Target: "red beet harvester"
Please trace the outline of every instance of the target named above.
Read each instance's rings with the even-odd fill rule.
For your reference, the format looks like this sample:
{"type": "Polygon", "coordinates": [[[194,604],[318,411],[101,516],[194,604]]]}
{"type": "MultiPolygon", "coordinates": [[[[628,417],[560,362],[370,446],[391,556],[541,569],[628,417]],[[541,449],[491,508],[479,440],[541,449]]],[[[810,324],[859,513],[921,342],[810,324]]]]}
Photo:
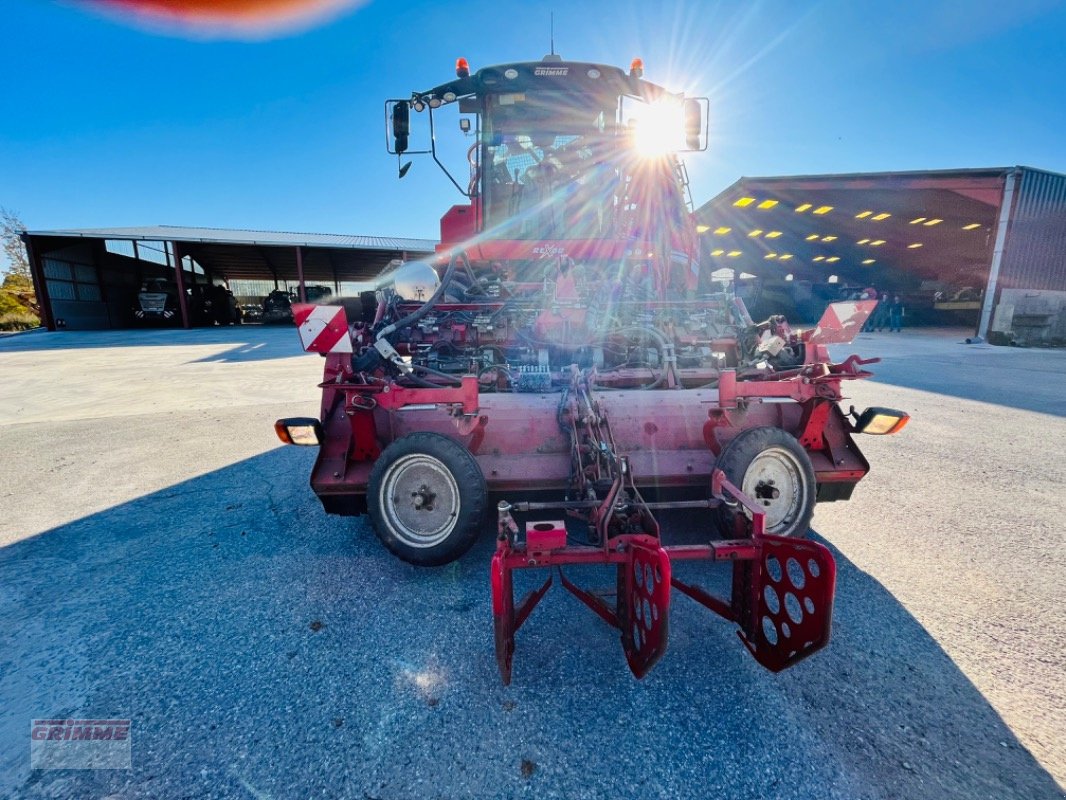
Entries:
{"type": "Polygon", "coordinates": [[[829,549],[805,538],[816,502],[845,501],[870,468],[852,435],[896,433],[908,415],[884,408],[842,411],[842,382],[870,376],[857,356],[833,364],[827,345],[852,341],[877,301],[833,303],[815,328],[794,331],[780,315],[758,323],[700,260],[699,236],[680,152],[706,149],[708,103],[645,81],[639,59],[628,70],[548,56],[541,61],[502,64],[471,73],[465,59],[458,59],[455,80],[386,104],[388,152],[410,154],[412,112],[428,115],[428,153],[467,200],[444,213],[436,256],[391,265],[371,291],[336,306],[295,305],[293,314],[306,350],[325,355],[320,419],[280,419],[275,427],[283,441],[320,447],[310,484],[328,513],[369,515],[381,543],[404,561],[432,567],[460,558],[479,536],[491,499],[496,502],[498,539],[491,574],[497,657],[502,678],[509,683],[515,634],[558,574],[562,585],[619,632],[632,673],[643,677],[666,648],[671,587],[738,625],[741,640],[761,664],[778,672],[824,646],[829,637],[836,568],[829,549]],[[469,175],[456,179],[438,153],[435,116],[456,105],[468,146],[469,175]],[[672,563],[694,559],[732,562],[732,589],[723,598],[673,576],[672,563]],[[617,590],[598,595],[572,583],[561,568],[573,565],[617,565],[617,590]],[[512,584],[514,570],[549,568],[547,581],[515,605],[512,584]],[[655,513],[688,519],[673,539],[662,532],[655,513]]]}

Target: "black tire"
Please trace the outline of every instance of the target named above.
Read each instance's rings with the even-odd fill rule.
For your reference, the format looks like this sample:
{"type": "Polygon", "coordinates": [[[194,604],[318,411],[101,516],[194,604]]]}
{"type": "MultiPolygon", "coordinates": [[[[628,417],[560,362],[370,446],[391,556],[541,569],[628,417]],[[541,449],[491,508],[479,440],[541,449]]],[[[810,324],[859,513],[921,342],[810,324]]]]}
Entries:
{"type": "Polygon", "coordinates": [[[474,544],[480,531],[487,503],[487,488],[483,474],[473,455],[461,444],[443,435],[429,432],[415,432],[396,440],[381,453],[370,474],[367,499],[368,509],[376,534],[387,549],[402,560],[419,566],[439,566],[458,559],[474,544]]]}
{"type": "MultiPolygon", "coordinates": [[[[716,466],[724,472],[727,479],[766,508],[766,532],[774,535],[807,537],[816,501],[816,477],[808,454],[793,436],[781,429],[772,427],[759,427],[745,430],[727,444],[718,459],[716,466]]],[[[736,534],[736,515],[743,512],[747,516],[751,516],[742,506],[732,507],[723,505],[718,508],[716,521],[723,536],[733,538],[736,534]]]]}

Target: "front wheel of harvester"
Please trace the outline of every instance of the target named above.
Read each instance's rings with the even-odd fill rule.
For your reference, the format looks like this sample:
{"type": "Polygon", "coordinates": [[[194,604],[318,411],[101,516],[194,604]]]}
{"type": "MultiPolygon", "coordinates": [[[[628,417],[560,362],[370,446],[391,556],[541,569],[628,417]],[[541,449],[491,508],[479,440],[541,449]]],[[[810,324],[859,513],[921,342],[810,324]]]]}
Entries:
{"type": "MultiPolygon", "coordinates": [[[[726,445],[718,459],[716,466],[724,472],[725,477],[765,510],[765,528],[767,533],[782,536],[805,536],[808,532],[816,500],[816,479],[810,457],[796,439],[782,429],[771,427],[759,427],[743,431],[726,445]]],[[[741,506],[732,507],[724,505],[717,509],[717,523],[722,534],[728,538],[735,538],[736,514],[751,515],[741,506]]]]}
{"type": "Polygon", "coordinates": [[[458,442],[437,433],[419,432],[406,435],[386,447],[372,469],[368,485],[368,510],[377,536],[392,553],[404,561],[421,566],[437,566],[456,560],[471,547],[479,534],[487,502],[487,489],[483,474],[473,455],[458,442]]]}

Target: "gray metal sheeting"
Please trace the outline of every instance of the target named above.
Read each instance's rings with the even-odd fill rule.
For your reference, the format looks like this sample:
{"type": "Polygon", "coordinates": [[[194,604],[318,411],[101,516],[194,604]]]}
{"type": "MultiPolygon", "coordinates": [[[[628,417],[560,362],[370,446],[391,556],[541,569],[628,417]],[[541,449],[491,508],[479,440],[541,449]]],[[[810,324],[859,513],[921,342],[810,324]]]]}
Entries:
{"type": "Polygon", "coordinates": [[[1022,166],[1018,192],[1012,216],[998,284],[1000,288],[1013,288],[1043,290],[1066,290],[1066,176],[1022,166]]]}
{"type": "Polygon", "coordinates": [[[297,246],[352,249],[422,252],[433,252],[437,241],[424,239],[331,234],[302,233],[160,225],[95,229],[77,229],[38,231],[28,232],[33,236],[75,237],[149,240],[273,246],[297,246]]]}

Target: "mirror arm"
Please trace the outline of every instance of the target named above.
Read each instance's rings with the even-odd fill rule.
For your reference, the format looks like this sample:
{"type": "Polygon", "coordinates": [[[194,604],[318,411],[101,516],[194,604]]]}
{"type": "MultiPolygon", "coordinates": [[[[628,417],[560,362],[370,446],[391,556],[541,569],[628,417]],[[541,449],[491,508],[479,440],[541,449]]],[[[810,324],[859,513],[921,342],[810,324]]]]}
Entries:
{"type": "Polygon", "coordinates": [[[456,180],[439,158],[436,151],[435,136],[435,129],[433,109],[428,109],[430,123],[431,145],[431,154],[433,159],[452,183],[463,196],[469,198],[472,196],[470,192],[464,189],[456,180]]]}

